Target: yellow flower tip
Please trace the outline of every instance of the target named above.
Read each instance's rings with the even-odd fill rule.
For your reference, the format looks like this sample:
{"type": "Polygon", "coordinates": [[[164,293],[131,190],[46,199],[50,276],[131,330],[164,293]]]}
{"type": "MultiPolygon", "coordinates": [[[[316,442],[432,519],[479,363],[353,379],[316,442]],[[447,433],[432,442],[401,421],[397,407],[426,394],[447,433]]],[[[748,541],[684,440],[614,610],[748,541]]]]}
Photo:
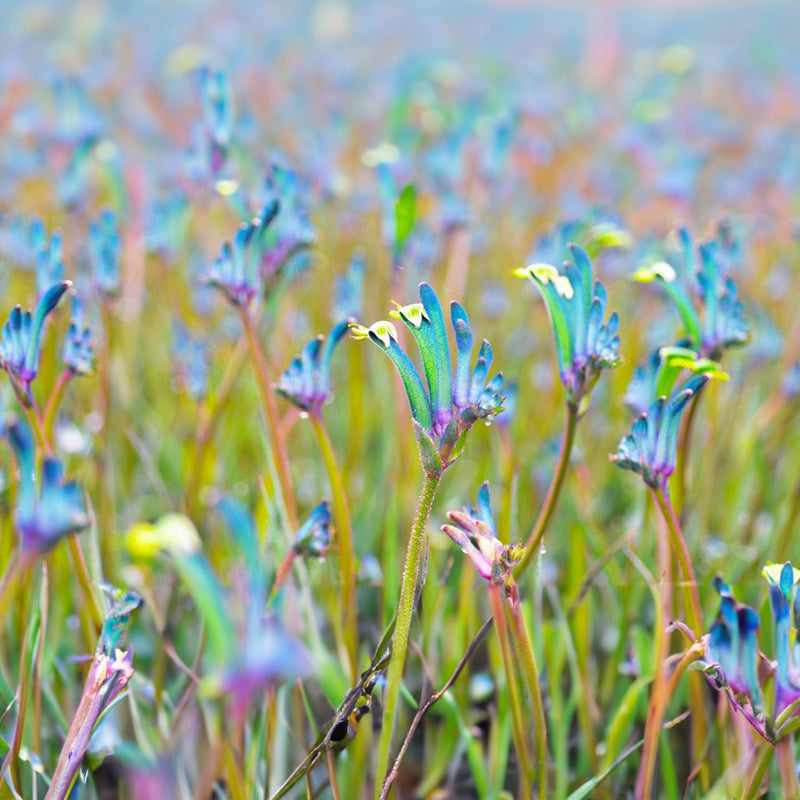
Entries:
{"type": "Polygon", "coordinates": [[[373,335],[388,349],[393,338],[396,342],[398,335],[395,327],[390,321],[382,320],[375,323],[368,328],[357,323],[350,323],[351,336],[356,339],[366,339],[373,335]]]}
{"type": "Polygon", "coordinates": [[[534,280],[543,285],[552,284],[558,294],[568,300],[574,296],[574,291],[571,282],[565,275],[561,275],[555,266],[545,263],[534,263],[525,268],[526,274],[534,280]]]}
{"type": "Polygon", "coordinates": [[[633,274],[633,279],[639,282],[645,283],[653,281],[660,278],[667,283],[672,283],[677,277],[675,270],[668,262],[662,261],[657,261],[650,265],[645,265],[638,268],[633,274]]]}
{"type": "Polygon", "coordinates": [[[394,301],[392,301],[397,308],[390,311],[390,316],[396,319],[402,319],[419,330],[423,320],[429,321],[429,318],[422,303],[415,303],[404,306],[400,305],[394,301]]]}

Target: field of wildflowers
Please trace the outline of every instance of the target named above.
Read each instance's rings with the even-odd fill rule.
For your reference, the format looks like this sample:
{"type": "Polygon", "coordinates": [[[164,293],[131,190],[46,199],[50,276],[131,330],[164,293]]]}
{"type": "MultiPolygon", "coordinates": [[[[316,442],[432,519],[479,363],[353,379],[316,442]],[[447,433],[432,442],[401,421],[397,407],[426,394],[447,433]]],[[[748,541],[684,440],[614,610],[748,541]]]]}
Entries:
{"type": "Polygon", "coordinates": [[[315,2],[19,2],[0,3],[0,608],[0,800],[528,799],[800,798],[796,733],[800,726],[800,554],[800,367],[800,57],[794,40],[800,9],[788,1],[672,7],[660,3],[315,2]]]}

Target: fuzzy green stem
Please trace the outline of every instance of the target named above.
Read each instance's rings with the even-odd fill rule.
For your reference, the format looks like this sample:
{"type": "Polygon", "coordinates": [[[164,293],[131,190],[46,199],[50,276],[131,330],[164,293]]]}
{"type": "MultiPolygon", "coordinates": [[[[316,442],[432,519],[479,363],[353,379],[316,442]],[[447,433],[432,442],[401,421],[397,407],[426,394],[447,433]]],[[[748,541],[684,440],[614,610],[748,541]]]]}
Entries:
{"type": "Polygon", "coordinates": [[[568,402],[567,407],[567,419],[557,466],[542,507],[526,543],[524,557],[513,573],[517,579],[521,578],[538,549],[554,511],[562,488],[574,441],[578,418],[577,407],[568,402]]]}
{"type": "Polygon", "coordinates": [[[384,716],[378,749],[377,773],[378,777],[375,782],[375,799],[380,798],[382,784],[390,768],[389,759],[392,735],[396,720],[397,706],[413,612],[414,600],[425,529],[441,476],[439,472],[426,473],[409,538],[394,631],[392,638],[392,648],[387,674],[387,682],[384,695],[384,716]]]}
{"type": "Polygon", "coordinates": [[[547,751],[547,728],[536,660],[528,630],[522,612],[517,586],[512,577],[509,582],[508,607],[516,637],[517,652],[520,657],[522,672],[530,699],[537,730],[536,743],[539,772],[539,800],[544,800],[547,793],[546,755],[547,751]]]}
{"type": "Polygon", "coordinates": [[[505,613],[503,593],[504,586],[489,582],[489,594],[495,626],[498,634],[506,679],[512,723],[512,733],[519,764],[520,782],[519,799],[532,799],[533,769],[528,739],[526,735],[525,712],[518,683],[516,661],[510,639],[505,613]]]}
{"type": "Polygon", "coordinates": [[[241,321],[245,331],[259,391],[268,426],[271,446],[273,450],[282,496],[291,530],[297,529],[297,515],[293,489],[290,476],[288,456],[284,439],[280,432],[279,418],[276,401],[270,384],[269,367],[253,320],[246,308],[239,308],[241,321]]]}
{"type": "Polygon", "coordinates": [[[331,490],[334,516],[339,544],[339,567],[345,618],[344,622],[345,640],[350,662],[351,683],[357,676],[357,658],[358,642],[355,581],[355,557],[350,512],[340,470],[337,465],[335,453],[329,435],[320,415],[313,412],[310,417],[324,462],[331,490]]]}

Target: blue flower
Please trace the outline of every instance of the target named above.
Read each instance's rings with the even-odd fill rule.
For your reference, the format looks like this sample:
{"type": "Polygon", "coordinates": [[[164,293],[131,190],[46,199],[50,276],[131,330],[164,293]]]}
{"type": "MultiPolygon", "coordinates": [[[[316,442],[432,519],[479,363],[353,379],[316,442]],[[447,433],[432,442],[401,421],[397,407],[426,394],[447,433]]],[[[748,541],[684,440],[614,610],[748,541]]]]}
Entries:
{"type": "Polygon", "coordinates": [[[405,388],[421,447],[438,444],[439,455],[445,455],[445,465],[455,445],[477,419],[491,420],[501,410],[503,399],[501,393],[503,378],[500,372],[486,383],[493,356],[492,349],[487,339],[482,341],[475,367],[471,370],[473,337],[466,311],[458,302],[451,302],[451,321],[455,334],[457,353],[455,374],[452,369],[450,352],[441,304],[434,290],[425,282],[420,287],[420,303],[397,307],[391,314],[405,323],[416,340],[420,351],[428,390],[424,386],[415,366],[398,343],[396,329],[390,321],[381,321],[368,328],[360,325],[351,325],[354,337],[361,339],[368,338],[387,354],[397,369],[405,388]]]}
{"type": "Polygon", "coordinates": [[[57,460],[50,458],[43,459],[41,470],[41,485],[37,495],[36,455],[32,432],[26,422],[16,421],[8,427],[8,436],[15,455],[20,475],[15,518],[15,526],[21,537],[21,546],[24,551],[42,553],[54,546],[61,538],[84,529],[91,523],[86,510],[83,491],[79,484],[72,482],[65,483],[62,464],[57,460]]]}
{"type": "Polygon", "coordinates": [[[696,249],[690,233],[684,228],[678,231],[679,250],[670,261],[658,261],[638,269],[632,277],[641,282],[656,282],[665,290],[675,304],[691,344],[702,355],[718,361],[725,349],[746,344],[749,340],[749,328],[734,282],[726,274],[723,266],[726,255],[722,245],[716,241],[707,242],[696,249]],[[700,308],[692,301],[695,296],[699,299],[700,308]]]}
{"type": "Polygon", "coordinates": [[[74,375],[88,375],[94,372],[94,349],[91,331],[85,321],[83,305],[77,296],[73,296],[71,307],[71,321],[63,343],[62,359],[67,369],[74,375]]]}
{"type": "Polygon", "coordinates": [[[719,612],[710,630],[708,646],[708,657],[711,662],[718,664],[724,675],[724,679],[736,694],[750,696],[754,705],[760,705],[760,689],[757,673],[759,616],[755,610],[737,601],[721,576],[717,575],[712,582],[720,595],[721,603],[719,612]]]}
{"type": "Polygon", "coordinates": [[[220,170],[225,160],[233,129],[233,115],[228,78],[225,72],[206,67],[201,70],[201,97],[204,127],[206,135],[211,147],[211,171],[214,175],[220,170]]]}
{"type": "Polygon", "coordinates": [[[462,551],[471,560],[481,577],[496,583],[504,583],[514,566],[521,560],[522,549],[503,544],[498,538],[491,506],[490,490],[488,482],[484,482],[479,489],[477,509],[449,512],[447,517],[454,525],[444,524],[442,530],[462,551]]]}
{"type": "Polygon", "coordinates": [[[106,208],[101,214],[98,220],[93,221],[89,227],[89,251],[95,286],[104,301],[111,300],[118,295],[120,288],[119,264],[121,243],[117,223],[116,216],[112,210],[106,208]]]}
{"type": "Polygon", "coordinates": [[[68,281],[64,281],[51,287],[42,297],[34,314],[29,311],[22,312],[20,305],[13,309],[0,334],[0,367],[6,371],[25,396],[30,397],[30,385],[38,373],[40,340],[43,326],[46,318],[56,306],[63,295],[72,284],[68,281]]]}
{"type": "Polygon", "coordinates": [[[307,345],[300,356],[294,358],[275,388],[277,393],[304,411],[318,415],[322,406],[330,396],[330,368],[334,349],[348,330],[349,322],[343,321],[335,326],[325,342],[323,336],[318,336],[307,345]]]}
{"type": "Polygon", "coordinates": [[[795,628],[797,624],[796,589],[797,577],[791,563],[787,561],[778,572],[777,565],[768,565],[763,572],[769,584],[768,590],[773,617],[776,663],[775,717],[800,697],[800,662],[797,645],[791,646],[791,612],[795,611],[795,628]]]}
{"type": "Polygon", "coordinates": [[[35,262],[37,292],[41,297],[51,286],[64,280],[63,251],[63,233],[59,230],[55,230],[48,243],[44,226],[40,220],[35,220],[31,225],[31,238],[35,254],[34,258],[35,262]]]}
{"type": "Polygon", "coordinates": [[[172,352],[178,379],[191,397],[198,400],[203,398],[207,394],[209,371],[207,342],[203,339],[193,338],[182,324],[176,322],[172,329],[172,352]]]}
{"type": "Polygon", "coordinates": [[[359,318],[363,313],[364,287],[365,257],[363,251],[357,250],[352,256],[346,271],[335,278],[335,283],[333,307],[333,316],[335,321],[352,318],[359,318]]]}
{"type": "Polygon", "coordinates": [[[262,253],[262,239],[278,214],[278,202],[274,200],[265,207],[261,215],[241,225],[234,238],[233,243],[227,242],[223,244],[220,254],[214,261],[208,273],[204,278],[204,282],[220,290],[232,304],[243,307],[248,306],[252,300],[261,290],[263,285],[260,272],[260,261],[262,253]]]}
{"type": "Polygon", "coordinates": [[[308,558],[323,559],[329,549],[331,537],[330,524],[331,517],[328,501],[323,501],[311,512],[306,520],[296,533],[292,545],[293,551],[298,555],[308,558]]]}
{"type": "Polygon", "coordinates": [[[599,281],[593,283],[592,266],[585,249],[573,244],[569,246],[571,261],[564,263],[564,275],[550,264],[535,263],[515,271],[516,276],[531,279],[544,299],[555,335],[560,378],[567,391],[567,401],[572,407],[579,408],[583,400],[589,396],[603,369],[614,366],[620,362],[618,333],[619,321],[616,311],[604,322],[607,299],[605,288],[599,281]]]}
{"type": "Polygon", "coordinates": [[[683,411],[691,399],[700,392],[709,379],[708,374],[695,374],[686,381],[681,388],[669,397],[660,397],[653,402],[646,413],[642,413],[634,424],[629,434],[622,439],[612,460],[621,468],[639,473],[647,485],[653,488],[665,488],[668,480],[674,471],[676,462],[678,432],[683,411]]]}

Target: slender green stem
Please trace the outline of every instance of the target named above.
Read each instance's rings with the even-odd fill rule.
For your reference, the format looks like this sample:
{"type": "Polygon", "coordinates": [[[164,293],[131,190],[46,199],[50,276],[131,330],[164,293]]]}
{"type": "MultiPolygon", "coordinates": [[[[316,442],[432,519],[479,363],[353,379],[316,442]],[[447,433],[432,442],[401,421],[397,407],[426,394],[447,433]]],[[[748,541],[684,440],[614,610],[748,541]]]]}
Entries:
{"type": "Polygon", "coordinates": [[[689,458],[692,439],[692,435],[698,407],[702,399],[702,395],[695,398],[688,408],[685,422],[680,433],[680,439],[676,462],[676,469],[674,479],[675,497],[675,507],[682,512],[685,498],[685,486],[686,468],[689,458]]]}
{"type": "Polygon", "coordinates": [[[65,369],[60,375],[55,384],[46,404],[45,409],[43,423],[43,433],[44,437],[47,442],[52,442],[53,438],[53,429],[57,413],[60,406],[66,389],[74,374],[69,369],[65,369]]]}
{"type": "Polygon", "coordinates": [[[335,453],[328,433],[320,415],[313,412],[310,417],[324,462],[331,490],[334,516],[339,544],[339,565],[345,621],[345,640],[350,662],[351,681],[355,681],[357,674],[357,656],[358,642],[355,581],[355,557],[350,512],[340,470],[337,465],[335,453]]]}
{"type": "Polygon", "coordinates": [[[392,638],[392,647],[384,696],[384,719],[378,746],[377,777],[375,784],[375,794],[376,800],[380,797],[382,784],[390,768],[389,759],[392,735],[395,724],[398,700],[413,612],[414,600],[425,529],[442,473],[426,473],[408,543],[394,632],[392,638]]]}
{"type": "Polygon", "coordinates": [[[775,749],[769,742],[762,742],[759,747],[759,752],[755,762],[755,766],[746,785],[743,790],[742,800],[755,800],[759,795],[760,789],[767,771],[772,761],[775,754],[775,749]]]}
{"type": "Polygon", "coordinates": [[[289,525],[294,531],[297,527],[297,515],[293,489],[290,476],[288,456],[284,439],[281,434],[276,400],[270,384],[269,367],[253,320],[246,308],[239,308],[240,316],[245,332],[269,431],[270,443],[274,454],[278,476],[289,525]]]}
{"type": "Polygon", "coordinates": [[[509,590],[507,603],[516,636],[517,652],[520,657],[522,672],[531,703],[537,731],[536,739],[539,773],[539,800],[544,800],[547,794],[547,774],[546,770],[547,736],[546,722],[537,666],[533,649],[527,626],[523,617],[517,584],[510,578],[509,583],[509,590]]]}
{"type": "Polygon", "coordinates": [[[516,661],[512,647],[506,620],[503,595],[504,586],[489,582],[489,594],[495,626],[498,634],[506,679],[512,723],[512,732],[519,765],[520,779],[519,798],[532,798],[533,770],[528,738],[526,734],[525,714],[517,674],[516,661]]]}
{"type": "Polygon", "coordinates": [[[780,740],[775,747],[775,751],[777,756],[782,782],[784,800],[798,800],[800,796],[796,769],[794,747],[794,739],[793,734],[789,734],[780,740]]]}
{"type": "Polygon", "coordinates": [[[103,615],[96,596],[92,588],[87,566],[77,533],[67,537],[70,552],[74,561],[78,579],[85,601],[84,610],[95,631],[95,635],[98,635],[103,623],[103,615]]]}
{"type": "Polygon", "coordinates": [[[542,507],[525,545],[526,552],[522,560],[515,570],[514,575],[518,579],[523,575],[538,549],[554,511],[562,488],[572,449],[578,420],[577,407],[567,403],[567,418],[558,463],[542,507]]]}

